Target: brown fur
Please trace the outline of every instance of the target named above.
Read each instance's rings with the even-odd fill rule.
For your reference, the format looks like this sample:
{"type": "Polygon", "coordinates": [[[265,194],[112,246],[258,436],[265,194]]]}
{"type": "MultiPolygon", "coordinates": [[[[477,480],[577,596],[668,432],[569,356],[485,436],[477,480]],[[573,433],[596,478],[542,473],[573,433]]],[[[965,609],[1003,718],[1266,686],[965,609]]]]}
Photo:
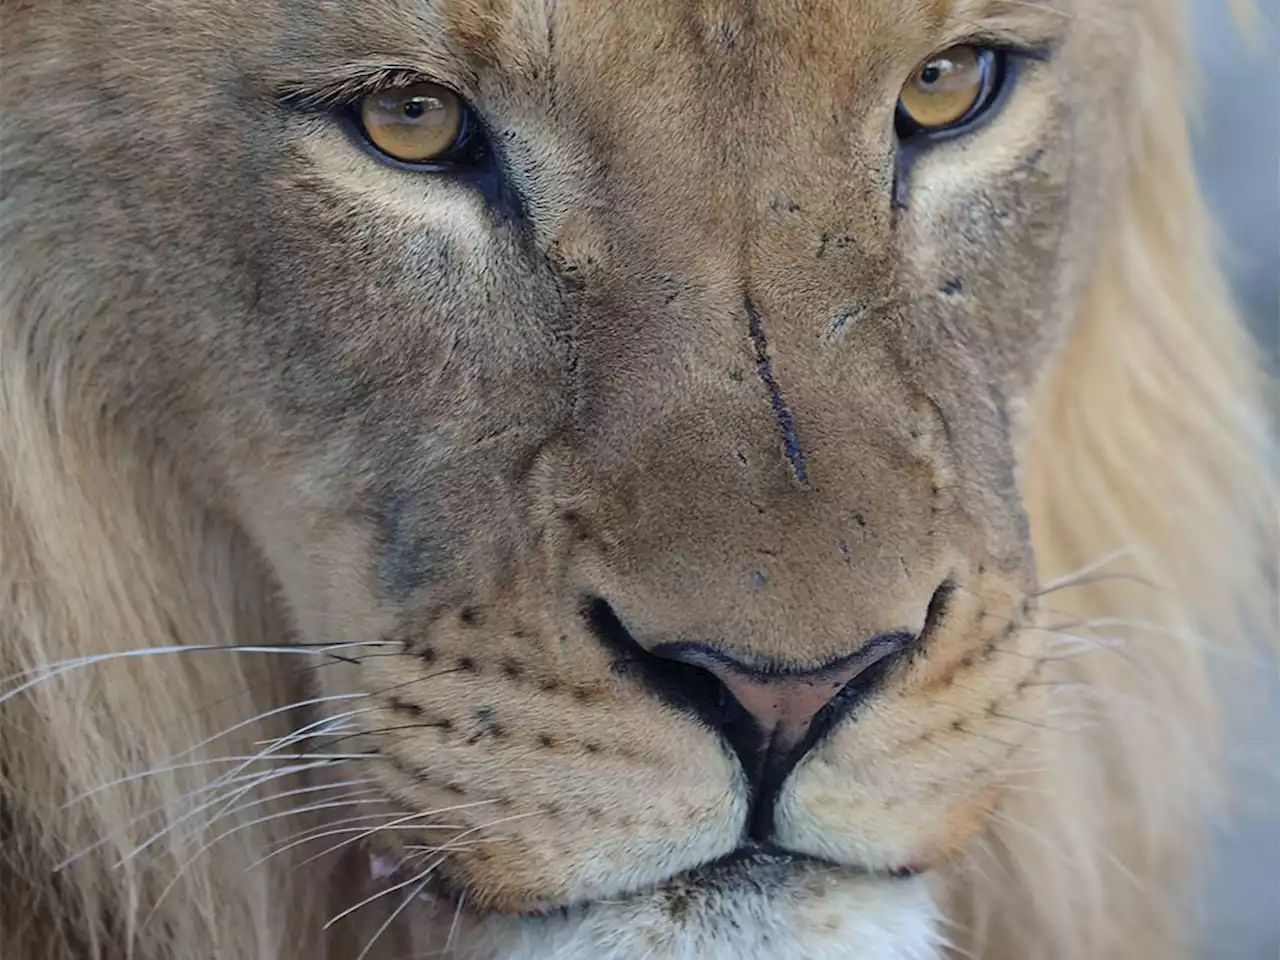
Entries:
{"type": "MultiPolygon", "coordinates": [[[[665,881],[735,847],[748,800],[735,761],[716,736],[620,669],[582,614],[584,598],[605,598],[641,646],[697,638],[743,661],[813,668],[892,630],[920,631],[940,582],[956,588],[916,654],[804,759],[778,799],[777,842],[849,868],[835,884],[870,917],[924,916],[904,884],[862,873],[921,867],[958,948],[988,960],[1110,960],[1188,955],[1183,886],[1214,794],[1217,709],[1206,652],[1241,645],[1271,588],[1262,575],[1272,483],[1250,348],[1217,273],[1187,154],[1180,19],[1155,0],[810,0],[317,2],[0,1],[0,256],[0,698],[0,792],[0,955],[20,959],[356,956],[400,901],[385,896],[324,931],[325,920],[376,890],[360,856],[320,855],[351,816],[413,818],[371,840],[385,856],[448,843],[438,869],[461,907],[408,909],[377,939],[375,957],[465,945],[489,955],[543,957],[562,934],[522,913],[590,901],[614,938],[631,932],[665,956],[704,956],[738,894],[690,893],[665,881]],[[501,148],[506,191],[379,166],[306,101],[376,70],[418,70],[476,103],[501,148]],[[1047,48],[990,125],[918,158],[904,211],[891,208],[895,92],[920,59],[975,32],[1047,48]],[[351,756],[234,791],[208,785],[275,737],[283,753],[351,756]],[[325,656],[187,651],[58,667],[78,657],[183,645],[355,644],[325,656]],[[797,438],[788,450],[761,355],[797,438]],[[257,863],[307,829],[326,836],[257,863]]],[[[739,916],[819,927],[826,880],[782,873],[739,916]]],[[[846,909],[822,942],[825,958],[853,948],[846,909]]]]}

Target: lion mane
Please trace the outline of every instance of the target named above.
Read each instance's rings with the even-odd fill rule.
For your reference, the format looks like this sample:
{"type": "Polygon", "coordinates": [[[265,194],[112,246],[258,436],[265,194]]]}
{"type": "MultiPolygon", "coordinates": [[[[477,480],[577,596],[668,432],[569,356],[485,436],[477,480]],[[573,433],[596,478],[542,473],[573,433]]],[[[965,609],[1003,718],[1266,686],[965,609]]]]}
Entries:
{"type": "MultiPolygon", "coordinates": [[[[1046,628],[1075,638],[1055,664],[1056,725],[1042,732],[1020,778],[969,855],[927,879],[946,912],[957,955],[994,960],[1094,960],[1191,955],[1188,881],[1222,799],[1223,694],[1215,663],[1265,657],[1255,638],[1275,636],[1270,575],[1273,464],[1256,354],[1214,260],[1213,233],[1194,182],[1186,124],[1188,51],[1167,4],[1145,0],[1145,32],[1131,68],[1145,77],[1141,124],[1130,132],[1127,185],[1078,318],[1053,369],[1022,412],[1031,438],[1019,479],[1030,522],[1046,628]]],[[[390,925],[370,959],[422,950],[451,918],[391,921],[391,906],[377,903],[350,926],[323,930],[332,914],[372,893],[348,859],[316,858],[315,835],[324,833],[323,803],[300,786],[259,800],[237,759],[253,757],[267,744],[304,758],[295,705],[304,702],[308,655],[278,652],[287,631],[263,565],[226,518],[200,507],[157,455],[139,461],[101,423],[95,383],[51,331],[67,316],[94,313],[96,290],[40,282],[38,253],[16,257],[24,226],[0,201],[0,833],[0,954],[9,959],[351,957],[381,926],[390,925]],[[210,790],[214,776],[242,791],[210,790]]],[[[4,143],[0,183],[22,146],[4,143]]],[[[21,21],[23,4],[6,3],[5,24],[21,21]]],[[[0,78],[23,65],[7,51],[0,78]]]]}

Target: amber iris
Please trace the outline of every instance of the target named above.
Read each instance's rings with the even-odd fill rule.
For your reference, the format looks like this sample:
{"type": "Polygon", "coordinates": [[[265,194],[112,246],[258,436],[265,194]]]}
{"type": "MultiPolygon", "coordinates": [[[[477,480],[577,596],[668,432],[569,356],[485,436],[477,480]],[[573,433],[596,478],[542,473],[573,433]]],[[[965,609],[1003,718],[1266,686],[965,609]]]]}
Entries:
{"type": "Polygon", "coordinates": [[[901,90],[898,109],[911,123],[925,130],[934,130],[952,126],[961,122],[984,101],[990,84],[990,52],[973,46],[957,45],[940,52],[920,65],[901,90]]]}
{"type": "Polygon", "coordinates": [[[457,145],[465,133],[466,108],[458,95],[437,84],[423,82],[407,86],[384,89],[364,97],[359,104],[359,116],[368,140],[381,151],[394,159],[408,163],[425,163],[446,157],[457,145]]]}

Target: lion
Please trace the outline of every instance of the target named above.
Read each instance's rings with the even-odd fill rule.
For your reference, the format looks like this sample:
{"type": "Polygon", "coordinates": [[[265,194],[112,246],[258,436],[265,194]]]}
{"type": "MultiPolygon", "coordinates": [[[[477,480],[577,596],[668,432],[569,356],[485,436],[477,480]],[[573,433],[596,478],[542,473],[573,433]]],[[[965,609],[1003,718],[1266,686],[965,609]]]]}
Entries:
{"type": "Polygon", "coordinates": [[[361,4],[226,0],[0,0],[0,584],[0,951],[7,960],[365,960],[448,955],[494,960],[941,960],[1174,960],[1194,955],[1194,880],[1205,829],[1222,805],[1219,652],[1265,664],[1272,584],[1273,464],[1255,349],[1230,303],[1188,156],[1189,57],[1178,12],[1155,0],[384,0],[361,4]]]}

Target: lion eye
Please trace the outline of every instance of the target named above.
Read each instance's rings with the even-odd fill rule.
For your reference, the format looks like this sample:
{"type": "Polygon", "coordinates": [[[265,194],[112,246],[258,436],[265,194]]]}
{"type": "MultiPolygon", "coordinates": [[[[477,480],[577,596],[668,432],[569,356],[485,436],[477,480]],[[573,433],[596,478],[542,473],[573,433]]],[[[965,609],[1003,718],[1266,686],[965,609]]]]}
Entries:
{"type": "Polygon", "coordinates": [[[467,146],[475,130],[476,124],[469,108],[456,93],[440,85],[428,82],[420,82],[406,86],[385,88],[365,96],[356,104],[356,112],[363,135],[376,150],[393,160],[412,165],[465,162],[467,146]]]}
{"type": "Polygon", "coordinates": [[[897,125],[899,137],[903,139],[918,133],[932,134],[958,132],[980,118],[993,103],[1004,73],[999,53],[995,50],[967,45],[957,45],[940,52],[924,62],[915,70],[901,91],[897,108],[897,125]]]}

